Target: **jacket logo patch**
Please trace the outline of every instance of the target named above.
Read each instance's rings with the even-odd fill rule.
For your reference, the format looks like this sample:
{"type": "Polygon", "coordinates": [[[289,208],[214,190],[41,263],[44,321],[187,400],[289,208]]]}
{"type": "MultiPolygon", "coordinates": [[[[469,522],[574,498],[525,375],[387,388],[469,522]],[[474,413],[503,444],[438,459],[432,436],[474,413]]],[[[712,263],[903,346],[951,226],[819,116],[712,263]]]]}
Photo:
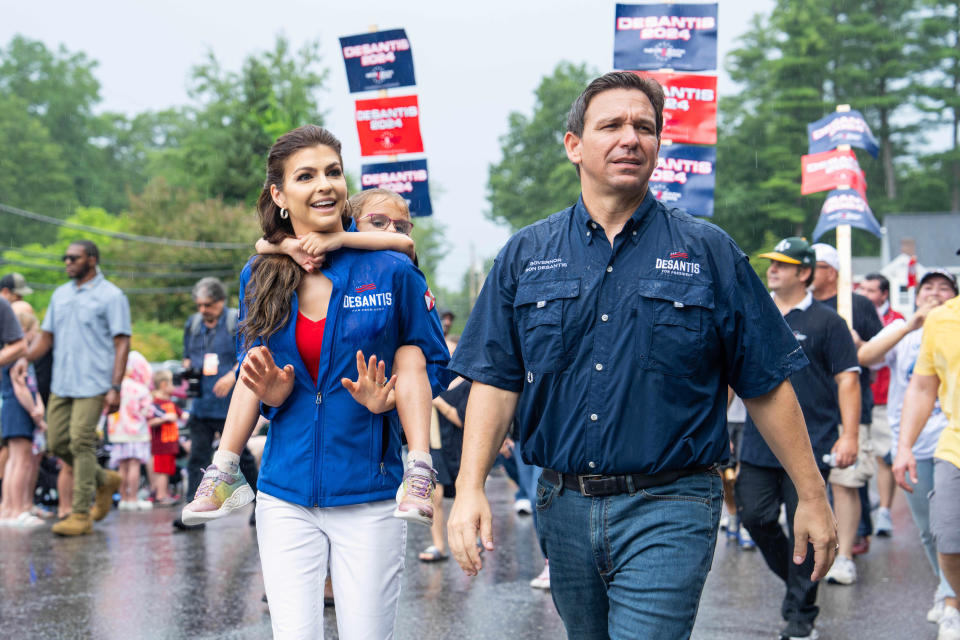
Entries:
{"type": "Polygon", "coordinates": [[[392,292],[376,293],[377,286],[373,283],[369,283],[356,287],[355,292],[359,295],[345,295],[343,298],[343,308],[348,309],[381,310],[392,305],[392,292]]]}
{"type": "Polygon", "coordinates": [[[434,295],[428,288],[424,295],[424,299],[426,307],[428,311],[432,311],[435,307],[436,303],[436,299],[434,295]]]}
{"type": "Polygon", "coordinates": [[[358,295],[369,291],[376,290],[376,286],[373,282],[356,288],[355,291],[358,295]]]}
{"type": "Polygon", "coordinates": [[[689,254],[685,251],[674,251],[669,253],[668,258],[657,258],[655,264],[655,268],[660,271],[674,275],[679,275],[688,277],[700,273],[701,267],[700,263],[689,261],[689,254]]]}

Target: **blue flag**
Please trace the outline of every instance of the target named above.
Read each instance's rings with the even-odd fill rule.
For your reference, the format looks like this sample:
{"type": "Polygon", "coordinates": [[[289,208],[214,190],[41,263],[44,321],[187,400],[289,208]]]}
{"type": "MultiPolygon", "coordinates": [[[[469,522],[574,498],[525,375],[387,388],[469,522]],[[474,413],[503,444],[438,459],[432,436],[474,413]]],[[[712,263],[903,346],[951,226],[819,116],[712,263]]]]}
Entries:
{"type": "Polygon", "coordinates": [[[361,189],[383,188],[396,192],[406,199],[412,216],[428,216],[432,214],[432,206],[430,198],[427,164],[425,159],[417,160],[369,164],[362,165],[361,180],[361,189]]]}
{"type": "Polygon", "coordinates": [[[650,178],[649,187],[654,197],[668,207],[680,208],[695,216],[712,217],[714,208],[716,149],[711,146],[699,146],[679,144],[661,146],[658,163],[650,178]]]}
{"type": "Polygon", "coordinates": [[[818,240],[824,233],[841,225],[848,225],[868,231],[878,237],[882,236],[880,227],[863,195],[851,189],[833,190],[829,192],[821,210],[820,217],[812,235],[814,241],[818,240]]]}
{"type": "Polygon", "coordinates": [[[616,4],[616,13],[614,52],[614,68],[630,70],[655,70],[665,68],[688,71],[713,70],[717,69],[717,4],[679,4],[616,4]]]}
{"type": "Polygon", "coordinates": [[[403,28],[344,37],[339,38],[351,93],[379,90],[416,85],[411,48],[403,28]]]}
{"type": "Polygon", "coordinates": [[[819,153],[836,149],[840,145],[848,145],[864,149],[874,157],[878,156],[878,142],[874,137],[867,123],[859,111],[852,110],[847,112],[835,112],[813,123],[807,125],[809,144],[808,154],[819,153]]]}

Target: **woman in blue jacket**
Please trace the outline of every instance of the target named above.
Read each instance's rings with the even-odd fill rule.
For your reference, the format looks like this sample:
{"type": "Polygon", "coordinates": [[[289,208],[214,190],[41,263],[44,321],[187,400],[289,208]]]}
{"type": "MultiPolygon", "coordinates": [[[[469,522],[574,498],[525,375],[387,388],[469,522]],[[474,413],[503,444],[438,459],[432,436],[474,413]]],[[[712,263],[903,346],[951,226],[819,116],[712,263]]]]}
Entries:
{"type": "MultiPolygon", "coordinates": [[[[392,638],[405,545],[405,521],[393,517],[395,492],[403,473],[397,413],[374,414],[358,403],[340,381],[356,372],[358,349],[386,361],[388,379],[394,353],[400,345],[413,344],[423,352],[431,385],[439,391],[449,355],[424,277],[404,254],[343,249],[328,255],[322,271],[306,273],[287,256],[255,256],[243,269],[240,281],[240,332],[238,343],[245,381],[234,390],[225,427],[251,424],[261,411],[271,422],[258,481],[257,519],[258,541],[275,637],[323,638],[322,593],[328,562],[334,579],[340,638],[392,638]]],[[[257,206],[265,239],[276,242],[284,235],[341,231],[351,222],[344,214],[347,192],[338,140],[327,130],[308,124],[280,137],[269,152],[266,183],[257,206]]]]}

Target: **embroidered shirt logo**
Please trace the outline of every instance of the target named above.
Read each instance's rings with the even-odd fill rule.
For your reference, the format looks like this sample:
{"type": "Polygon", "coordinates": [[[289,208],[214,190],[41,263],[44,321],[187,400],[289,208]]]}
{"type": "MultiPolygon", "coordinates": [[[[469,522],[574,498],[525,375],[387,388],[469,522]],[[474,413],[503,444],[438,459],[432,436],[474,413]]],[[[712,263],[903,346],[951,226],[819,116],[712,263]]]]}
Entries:
{"type": "Polygon", "coordinates": [[[669,253],[667,258],[656,258],[655,268],[661,272],[688,277],[700,273],[701,265],[697,262],[693,262],[689,261],[689,255],[687,251],[677,250],[669,253]]]}
{"type": "Polygon", "coordinates": [[[426,307],[428,311],[432,311],[435,307],[436,303],[436,299],[434,295],[428,288],[424,295],[424,299],[426,307]]]}
{"type": "Polygon", "coordinates": [[[808,336],[799,331],[794,331],[793,334],[794,332],[795,339],[801,342],[806,340],[808,336]]]}
{"type": "Polygon", "coordinates": [[[359,309],[380,310],[392,305],[392,292],[386,292],[380,293],[376,292],[377,287],[373,282],[355,287],[354,290],[357,295],[345,295],[343,298],[343,308],[348,309],[359,309]]]}

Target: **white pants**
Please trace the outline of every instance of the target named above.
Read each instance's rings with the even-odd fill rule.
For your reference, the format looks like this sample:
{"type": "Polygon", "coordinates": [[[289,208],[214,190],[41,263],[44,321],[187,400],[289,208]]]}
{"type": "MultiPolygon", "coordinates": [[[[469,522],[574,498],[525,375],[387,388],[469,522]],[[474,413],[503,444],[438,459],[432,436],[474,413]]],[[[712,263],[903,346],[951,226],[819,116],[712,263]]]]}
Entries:
{"type": "Polygon", "coordinates": [[[330,508],[306,508],[268,495],[261,491],[257,495],[256,518],[259,549],[274,638],[283,639],[320,639],[324,638],[323,611],[323,591],[329,563],[335,599],[339,637],[343,640],[381,640],[393,638],[404,562],[406,523],[392,515],[396,506],[393,500],[330,508]]]}

